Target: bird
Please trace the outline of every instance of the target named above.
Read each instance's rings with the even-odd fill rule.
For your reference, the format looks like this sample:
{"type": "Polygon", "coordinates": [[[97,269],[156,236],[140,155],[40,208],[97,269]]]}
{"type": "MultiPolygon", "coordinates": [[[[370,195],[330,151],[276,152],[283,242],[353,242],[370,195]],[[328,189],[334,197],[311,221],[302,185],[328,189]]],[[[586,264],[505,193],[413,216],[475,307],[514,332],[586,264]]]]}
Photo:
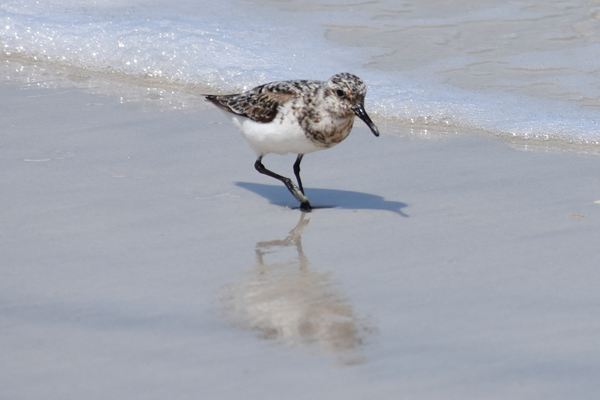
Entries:
{"type": "Polygon", "coordinates": [[[356,116],[365,122],[375,136],[379,137],[379,131],[365,110],[364,103],[367,89],[365,84],[358,76],[346,72],[336,74],[326,81],[310,80],[290,80],[270,82],[237,94],[215,95],[205,95],[206,99],[224,112],[239,130],[257,156],[254,166],[258,172],[281,181],[300,203],[300,210],[310,212],[313,208],[305,194],[300,174],[300,164],[305,154],[330,148],[342,142],[350,133],[356,116]],[[293,181],[266,168],[261,161],[269,153],[284,154],[292,153],[297,155],[293,168],[298,186],[293,181]]]}

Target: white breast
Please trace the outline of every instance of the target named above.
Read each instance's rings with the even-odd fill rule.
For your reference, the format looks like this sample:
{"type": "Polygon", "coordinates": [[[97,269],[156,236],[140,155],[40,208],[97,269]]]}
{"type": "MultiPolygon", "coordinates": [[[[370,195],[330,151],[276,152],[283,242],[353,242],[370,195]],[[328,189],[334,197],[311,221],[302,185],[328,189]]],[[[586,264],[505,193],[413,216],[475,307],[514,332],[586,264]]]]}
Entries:
{"type": "Polygon", "coordinates": [[[277,116],[272,122],[266,123],[260,123],[238,115],[228,114],[234,125],[238,128],[253,150],[256,152],[257,156],[263,156],[269,153],[285,154],[289,153],[300,154],[305,154],[316,151],[325,149],[325,146],[320,146],[307,138],[305,133],[298,121],[297,117],[291,108],[290,103],[285,104],[277,116]]]}

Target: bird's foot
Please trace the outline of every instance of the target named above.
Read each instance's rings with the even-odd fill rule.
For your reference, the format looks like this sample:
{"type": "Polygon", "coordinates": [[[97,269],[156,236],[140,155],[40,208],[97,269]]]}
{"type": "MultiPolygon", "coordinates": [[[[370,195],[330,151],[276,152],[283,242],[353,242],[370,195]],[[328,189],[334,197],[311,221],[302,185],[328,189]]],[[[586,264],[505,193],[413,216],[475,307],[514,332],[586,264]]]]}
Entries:
{"type": "Polygon", "coordinates": [[[300,210],[304,212],[310,212],[312,211],[312,207],[308,201],[304,202],[302,202],[300,206],[300,210]]]}

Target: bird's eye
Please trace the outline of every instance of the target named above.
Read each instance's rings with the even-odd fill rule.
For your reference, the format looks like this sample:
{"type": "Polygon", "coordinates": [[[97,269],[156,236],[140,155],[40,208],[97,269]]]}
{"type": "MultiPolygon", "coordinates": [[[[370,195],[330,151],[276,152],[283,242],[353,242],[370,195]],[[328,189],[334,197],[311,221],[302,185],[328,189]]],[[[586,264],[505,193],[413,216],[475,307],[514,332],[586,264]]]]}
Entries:
{"type": "Polygon", "coordinates": [[[336,90],[336,93],[338,97],[343,98],[345,95],[344,91],[340,89],[336,90]]]}

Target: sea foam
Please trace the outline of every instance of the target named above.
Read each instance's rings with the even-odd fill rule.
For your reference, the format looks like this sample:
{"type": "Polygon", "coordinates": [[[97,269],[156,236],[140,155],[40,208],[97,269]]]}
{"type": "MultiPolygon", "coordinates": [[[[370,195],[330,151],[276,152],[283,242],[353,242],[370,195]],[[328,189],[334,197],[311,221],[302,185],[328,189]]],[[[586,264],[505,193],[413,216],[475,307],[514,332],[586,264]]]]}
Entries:
{"type": "Polygon", "coordinates": [[[365,4],[302,2],[285,5],[264,1],[257,4],[232,0],[196,3],[190,0],[153,2],[100,0],[90,4],[81,0],[40,2],[24,0],[4,2],[0,7],[0,44],[4,59],[13,60],[17,57],[37,63],[77,69],[127,81],[176,88],[195,86],[214,92],[240,91],[258,84],[281,79],[326,79],[337,72],[350,71],[362,77],[369,85],[367,107],[376,118],[423,128],[479,129],[508,137],[595,145],[600,141],[600,125],[597,117],[600,94],[596,82],[600,69],[600,46],[586,32],[592,17],[580,10],[586,3],[547,7],[541,2],[534,7],[502,3],[482,5],[474,1],[444,9],[429,1],[414,5],[387,1],[365,4]]]}

